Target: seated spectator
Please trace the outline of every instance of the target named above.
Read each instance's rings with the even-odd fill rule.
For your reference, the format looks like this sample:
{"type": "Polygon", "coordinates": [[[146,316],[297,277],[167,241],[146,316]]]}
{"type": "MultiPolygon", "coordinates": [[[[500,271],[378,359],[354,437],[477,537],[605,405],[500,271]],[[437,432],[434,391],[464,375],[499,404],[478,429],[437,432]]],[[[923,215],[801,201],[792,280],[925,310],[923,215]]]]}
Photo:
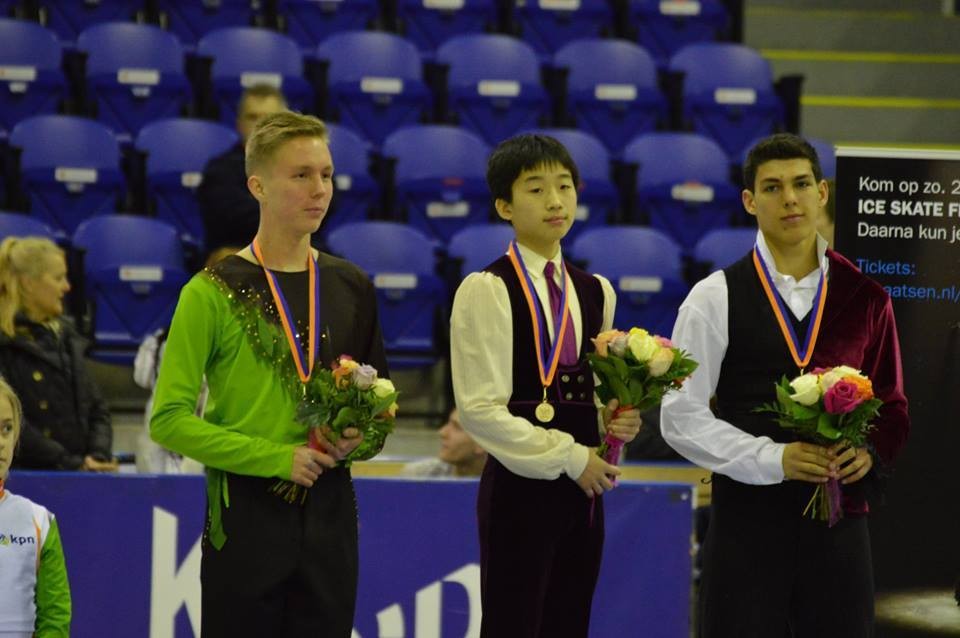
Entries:
{"type": "Polygon", "coordinates": [[[63,317],[63,297],[70,290],[64,252],[49,239],[34,237],[7,237],[0,245],[0,373],[22,399],[24,419],[20,448],[14,464],[19,468],[113,472],[119,465],[111,455],[112,439],[111,417],[106,404],[86,367],[84,355],[87,344],[67,318],[63,317]]]}
{"type": "Polygon", "coordinates": [[[447,421],[439,430],[441,442],[438,457],[409,463],[401,470],[401,476],[426,478],[431,477],[459,477],[480,476],[487,459],[487,454],[462,427],[458,417],[458,412],[455,407],[450,413],[447,421]]]}
{"type": "Polygon", "coordinates": [[[241,142],[225,153],[210,160],[204,169],[202,181],[196,192],[204,222],[207,252],[211,252],[222,247],[233,247],[233,253],[250,243],[257,232],[259,221],[259,205],[247,188],[247,177],[244,164],[246,140],[256,125],[264,116],[287,109],[287,103],[281,91],[273,86],[260,84],[246,89],[239,102],[236,128],[241,137],[241,142]]]}

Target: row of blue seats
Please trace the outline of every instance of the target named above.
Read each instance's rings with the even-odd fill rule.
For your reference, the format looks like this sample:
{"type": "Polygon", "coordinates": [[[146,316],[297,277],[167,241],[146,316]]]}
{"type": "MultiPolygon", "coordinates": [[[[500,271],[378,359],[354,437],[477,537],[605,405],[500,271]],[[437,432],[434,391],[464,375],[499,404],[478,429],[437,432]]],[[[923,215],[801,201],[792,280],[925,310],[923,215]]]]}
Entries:
{"type": "Polygon", "coordinates": [[[425,64],[412,43],[388,32],[342,31],[324,40],[306,59],[312,63],[305,73],[305,59],[292,40],[268,30],[241,27],[216,30],[200,40],[197,53],[213,62],[205,72],[187,64],[188,58],[175,37],[147,24],[109,23],[88,28],[79,37],[78,46],[86,55],[84,76],[75,78],[70,92],[61,69],[60,48],[52,34],[35,24],[0,18],[0,39],[11,44],[0,51],[0,80],[8,90],[0,92],[0,128],[8,128],[27,115],[55,111],[67,95],[80,95],[77,111],[90,113],[124,136],[133,136],[148,121],[189,111],[233,123],[241,91],[254,84],[269,83],[282,89],[293,108],[319,114],[363,132],[365,137],[378,143],[399,126],[424,121],[459,122],[493,144],[517,131],[551,122],[554,126],[575,125],[597,135],[612,153],[621,152],[625,139],[666,125],[693,129],[715,138],[731,157],[737,157],[747,142],[784,124],[786,111],[796,112],[799,84],[793,83],[795,95],[780,99],[769,64],[755,51],[742,45],[717,43],[688,45],[669,59],[669,74],[659,74],[650,53],[629,41],[597,38],[568,41],[544,66],[528,43],[503,35],[479,34],[454,36],[439,47],[435,64],[425,64]],[[669,84],[669,101],[660,88],[661,81],[669,84]]]}
{"type": "MultiPolygon", "coordinates": [[[[17,195],[8,197],[8,207],[25,209],[66,236],[90,215],[114,211],[126,192],[143,192],[146,198],[127,207],[150,213],[173,224],[187,242],[202,248],[205,233],[196,195],[205,163],[238,143],[237,133],[223,125],[200,120],[162,119],[141,129],[134,147],[145,156],[144,184],[132,184],[122,169],[120,147],[107,128],[89,120],[67,116],[36,116],[16,125],[9,142],[20,149],[17,172],[9,155],[7,184],[17,195]]],[[[570,129],[544,130],[569,148],[581,175],[577,220],[572,237],[582,229],[621,221],[647,223],[670,234],[689,253],[699,238],[711,229],[728,226],[744,219],[736,181],[731,181],[731,166],[722,150],[711,140],[693,133],[647,133],[628,142],[621,162],[614,162],[601,143],[586,132],[570,129]]],[[[417,125],[399,128],[375,154],[371,144],[349,129],[330,124],[331,149],[336,163],[334,206],[324,228],[328,231],[343,223],[394,212],[429,235],[444,241],[464,226],[489,220],[491,206],[485,181],[486,159],[492,150],[483,140],[466,130],[445,125],[417,125]]],[[[818,141],[827,176],[833,176],[833,148],[818,141]]]]}
{"type": "Polygon", "coordinates": [[[543,0],[516,3],[505,0],[267,0],[263,2],[247,0],[219,0],[215,2],[189,2],[174,0],[47,0],[18,2],[0,0],[0,14],[35,18],[55,32],[60,40],[71,44],[84,29],[103,22],[136,20],[155,23],[167,29],[187,45],[193,45],[215,28],[264,25],[286,33],[303,49],[311,50],[326,37],[340,31],[378,27],[404,34],[424,53],[430,54],[439,44],[453,35],[495,31],[523,36],[542,56],[551,54],[567,41],[578,38],[611,35],[632,39],[648,47],[661,62],[685,44],[719,39],[730,21],[725,1],[717,0],[543,0]]]}
{"type": "MultiPolygon", "coordinates": [[[[385,342],[393,366],[431,364],[441,349],[437,337],[448,316],[451,293],[464,274],[478,271],[504,253],[514,233],[506,223],[469,226],[456,233],[445,247],[413,227],[399,223],[373,221],[344,224],[327,235],[328,250],[356,263],[370,275],[377,291],[385,342]],[[448,258],[455,261],[455,271],[450,268],[448,258]]],[[[71,239],[82,276],[70,276],[90,307],[94,357],[107,361],[129,363],[141,339],[169,323],[180,289],[189,276],[176,229],[162,221],[129,215],[99,215],[79,224],[71,239]]],[[[615,326],[639,325],[664,335],[670,332],[680,303],[689,289],[691,281],[713,268],[722,268],[747,253],[755,238],[755,229],[727,229],[714,231],[699,242],[695,256],[702,269],[691,270],[678,245],[662,232],[644,227],[610,227],[586,230],[569,246],[567,255],[591,271],[608,277],[619,295],[615,326]]],[[[34,235],[53,237],[51,229],[24,215],[0,213],[0,237],[34,235]]]]}

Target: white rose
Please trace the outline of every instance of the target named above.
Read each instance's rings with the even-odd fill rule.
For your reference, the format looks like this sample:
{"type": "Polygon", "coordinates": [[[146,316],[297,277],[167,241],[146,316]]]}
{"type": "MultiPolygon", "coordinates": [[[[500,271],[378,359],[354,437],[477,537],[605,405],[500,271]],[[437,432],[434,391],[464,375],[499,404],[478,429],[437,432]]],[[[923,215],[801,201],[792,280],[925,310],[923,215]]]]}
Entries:
{"type": "Polygon", "coordinates": [[[628,335],[622,334],[614,338],[609,345],[609,351],[616,356],[623,357],[626,351],[628,342],[628,335]]]}
{"type": "Polygon", "coordinates": [[[790,382],[790,385],[795,393],[789,396],[791,399],[803,405],[809,406],[815,404],[819,400],[821,393],[819,385],[818,375],[809,373],[800,376],[790,382]]]}
{"type": "Polygon", "coordinates": [[[395,392],[395,387],[389,379],[379,378],[371,386],[374,393],[377,397],[382,398],[394,392],[395,392]]]}
{"type": "Polygon", "coordinates": [[[860,371],[848,366],[838,366],[825,373],[820,376],[820,387],[824,393],[834,385],[841,379],[848,376],[855,376],[864,378],[860,371]]]}
{"type": "Polygon", "coordinates": [[[637,331],[630,334],[628,338],[628,346],[634,357],[640,362],[646,363],[650,360],[660,347],[654,338],[644,331],[637,331]]]}
{"type": "Polygon", "coordinates": [[[661,347],[653,356],[648,363],[650,375],[654,377],[658,377],[666,373],[672,365],[674,358],[673,349],[661,347]]]}

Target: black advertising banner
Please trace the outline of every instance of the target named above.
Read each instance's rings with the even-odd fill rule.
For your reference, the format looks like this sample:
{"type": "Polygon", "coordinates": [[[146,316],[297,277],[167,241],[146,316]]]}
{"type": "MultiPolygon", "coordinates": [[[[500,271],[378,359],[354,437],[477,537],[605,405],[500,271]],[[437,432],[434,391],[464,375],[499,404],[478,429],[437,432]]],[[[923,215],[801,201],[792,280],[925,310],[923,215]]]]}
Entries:
{"type": "MultiPolygon", "coordinates": [[[[960,568],[960,352],[960,152],[841,147],[837,151],[836,248],[888,291],[894,304],[900,339],[905,385],[912,422],[911,436],[888,484],[886,504],[873,510],[871,525],[879,614],[884,592],[932,590],[952,593],[960,568]]],[[[960,634],[960,611],[956,611],[957,629],[960,634]]]]}

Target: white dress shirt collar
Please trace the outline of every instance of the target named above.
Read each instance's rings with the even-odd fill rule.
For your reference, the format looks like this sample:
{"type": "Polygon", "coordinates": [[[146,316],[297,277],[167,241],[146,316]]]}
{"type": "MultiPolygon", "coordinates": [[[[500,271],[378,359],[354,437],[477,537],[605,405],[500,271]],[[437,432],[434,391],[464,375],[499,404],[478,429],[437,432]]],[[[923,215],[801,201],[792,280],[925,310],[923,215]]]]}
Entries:
{"type": "MultiPolygon", "coordinates": [[[[548,260],[544,257],[530,248],[525,246],[517,241],[520,255],[527,270],[533,280],[537,280],[543,278],[544,269],[548,260]]],[[[562,249],[558,249],[557,253],[550,261],[554,263],[555,271],[555,277],[559,282],[559,275],[562,271],[562,249]]]]}
{"type": "MultiPolygon", "coordinates": [[[[759,249],[760,255],[772,277],[773,277],[776,283],[786,283],[795,281],[792,276],[783,274],[777,270],[775,261],[765,239],[762,231],[758,230],[757,235],[756,244],[759,249]]],[[[827,241],[818,234],[817,237],[817,250],[819,270],[827,275],[829,268],[829,260],[826,255],[826,251],[828,247],[827,241]]],[[[801,282],[814,275],[819,279],[819,272],[814,271],[799,280],[801,282]]]]}

